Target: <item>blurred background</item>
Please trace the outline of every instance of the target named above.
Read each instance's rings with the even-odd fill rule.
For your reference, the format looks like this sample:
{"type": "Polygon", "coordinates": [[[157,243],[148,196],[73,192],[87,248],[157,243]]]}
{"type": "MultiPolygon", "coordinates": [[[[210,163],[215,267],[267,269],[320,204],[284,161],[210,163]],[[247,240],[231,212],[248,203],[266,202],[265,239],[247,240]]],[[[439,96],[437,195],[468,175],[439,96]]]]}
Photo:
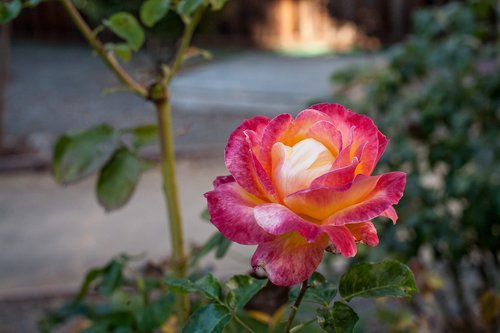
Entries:
{"type": "MultiPolygon", "coordinates": [[[[499,332],[500,318],[500,147],[499,4],[494,0],[449,1],[399,0],[231,0],[221,12],[209,13],[201,22],[193,43],[212,52],[213,60],[192,59],[173,82],[171,90],[182,210],[189,246],[201,245],[215,229],[200,218],[206,204],[202,194],[210,189],[215,176],[226,174],[222,153],[229,133],[243,120],[258,114],[296,113],[315,102],[334,101],[371,116],[391,141],[378,170],[402,170],[409,173],[404,200],[396,207],[400,217],[397,227],[380,220],[377,224],[381,241],[377,249],[359,246],[357,260],[378,260],[392,256],[412,266],[421,292],[412,301],[369,306],[359,325],[359,332],[499,332]]],[[[158,263],[169,255],[167,226],[160,186],[160,171],[154,168],[145,173],[129,205],[108,215],[96,202],[93,178],[65,188],[55,183],[49,171],[53,142],[64,132],[105,123],[122,128],[155,122],[154,109],[122,89],[80,36],[57,1],[45,1],[36,7],[26,9],[10,25],[0,25],[0,254],[0,333],[36,332],[36,323],[46,309],[72,296],[86,271],[120,253],[144,256],[158,263]]],[[[160,60],[171,59],[183,22],[171,13],[153,28],[147,30],[146,48],[125,65],[143,83],[156,72],[160,60]]],[[[93,27],[119,9],[138,14],[141,0],[76,0],[76,4],[93,27]]],[[[203,262],[222,277],[247,271],[252,248],[233,245],[224,261],[210,257],[203,262]]],[[[338,274],[329,268],[347,264],[335,256],[326,257],[324,270],[338,274]]],[[[158,157],[158,147],[152,147],[143,153],[153,159],[158,157]]],[[[102,31],[100,37],[113,43],[115,36],[102,31]]]]}

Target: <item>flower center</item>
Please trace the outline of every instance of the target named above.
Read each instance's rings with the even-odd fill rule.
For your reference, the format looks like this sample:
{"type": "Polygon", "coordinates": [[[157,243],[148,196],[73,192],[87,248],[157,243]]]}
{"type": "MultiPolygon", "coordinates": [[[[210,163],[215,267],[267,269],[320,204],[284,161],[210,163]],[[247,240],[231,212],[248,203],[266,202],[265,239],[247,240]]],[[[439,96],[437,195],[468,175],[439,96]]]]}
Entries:
{"type": "Polygon", "coordinates": [[[274,144],[272,150],[272,174],[274,186],[277,190],[280,197],[283,198],[294,192],[308,188],[313,180],[329,171],[335,158],[328,149],[321,143],[313,139],[309,138],[301,141],[290,147],[280,142],[274,144]]]}

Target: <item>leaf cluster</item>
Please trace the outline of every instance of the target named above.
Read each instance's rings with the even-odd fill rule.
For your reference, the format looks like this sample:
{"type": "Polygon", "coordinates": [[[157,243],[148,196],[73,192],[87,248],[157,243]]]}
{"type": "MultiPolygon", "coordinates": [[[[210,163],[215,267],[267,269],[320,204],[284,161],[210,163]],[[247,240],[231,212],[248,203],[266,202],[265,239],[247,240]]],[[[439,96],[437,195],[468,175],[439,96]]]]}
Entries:
{"type": "Polygon", "coordinates": [[[174,302],[175,298],[172,293],[167,293],[161,277],[150,274],[140,274],[134,270],[134,274],[127,274],[126,270],[131,270],[128,264],[133,258],[123,255],[115,258],[105,265],[91,270],[87,273],[80,289],[74,299],[55,310],[50,311],[39,323],[40,332],[51,332],[61,324],[72,318],[86,318],[88,323],[81,332],[86,333],[103,332],[120,333],[151,332],[164,324],[174,311],[174,302]]]}
{"type": "Polygon", "coordinates": [[[151,162],[140,157],[139,152],[143,147],[156,143],[158,139],[158,130],[156,125],[145,125],[133,128],[121,130],[116,130],[107,125],[100,125],[86,130],[67,133],[60,137],[55,146],[53,156],[53,174],[55,179],[62,184],[70,184],[86,178],[93,174],[98,173],[96,192],[99,203],[107,210],[117,209],[126,204],[134,192],[142,172],[150,167],[151,162]]]}
{"type": "MultiPolygon", "coordinates": [[[[306,292],[302,301],[313,303],[320,306],[316,309],[316,316],[314,320],[324,332],[343,333],[352,333],[359,319],[358,314],[347,304],[354,298],[404,297],[409,298],[417,291],[415,280],[412,272],[406,265],[394,260],[387,260],[377,263],[363,263],[355,264],[344,273],[339,280],[338,289],[340,300],[334,301],[337,294],[337,287],[316,271],[308,280],[306,292]]],[[[289,297],[290,301],[295,302],[300,291],[297,285],[290,290],[289,297]]],[[[305,324],[299,324],[291,331],[295,332],[304,328],[305,324]]]]}
{"type": "Polygon", "coordinates": [[[408,172],[405,196],[398,206],[398,212],[404,224],[381,232],[381,245],[407,258],[413,257],[422,246],[430,246],[436,258],[457,262],[468,257],[472,248],[496,258],[500,247],[500,235],[498,222],[500,218],[500,146],[498,138],[500,98],[498,36],[495,27],[495,2],[490,0],[454,2],[437,9],[419,11],[414,17],[414,35],[405,42],[388,50],[385,64],[376,68],[355,68],[336,73],[332,77],[336,101],[344,101],[355,110],[369,114],[391,141],[381,163],[391,170],[402,169],[408,172]]]}
{"type": "MultiPolygon", "coordinates": [[[[430,249],[431,259],[444,264],[445,273],[455,278],[448,280],[459,293],[467,284],[462,278],[462,264],[480,277],[480,282],[473,294],[479,295],[481,291],[498,287],[496,276],[500,267],[498,254],[500,250],[500,144],[497,133],[500,126],[500,73],[498,29],[494,26],[498,19],[497,3],[490,0],[452,2],[444,6],[417,12],[413,18],[413,34],[408,40],[387,50],[384,64],[370,68],[358,67],[335,73],[332,77],[334,100],[348,105],[354,110],[370,115],[391,141],[380,163],[386,167],[378,171],[402,170],[407,172],[407,182],[404,196],[397,208],[401,223],[394,227],[380,225],[380,246],[368,254],[373,259],[394,255],[405,262],[417,256],[422,249],[430,249]]],[[[467,313],[467,300],[458,303],[462,313],[467,313]]],[[[448,317],[456,315],[444,306],[441,312],[448,317]]]]}

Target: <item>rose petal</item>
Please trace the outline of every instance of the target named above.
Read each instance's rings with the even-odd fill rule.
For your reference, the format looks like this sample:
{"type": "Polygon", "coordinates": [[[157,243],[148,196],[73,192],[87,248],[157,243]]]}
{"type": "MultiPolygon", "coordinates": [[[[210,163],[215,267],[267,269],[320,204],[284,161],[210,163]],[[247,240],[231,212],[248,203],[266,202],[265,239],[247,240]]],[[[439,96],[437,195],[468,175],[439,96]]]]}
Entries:
{"type": "Polygon", "coordinates": [[[284,199],[285,204],[293,211],[298,214],[303,214],[319,220],[323,220],[323,224],[340,225],[370,220],[380,215],[387,209],[398,202],[402,195],[405,183],[405,174],[402,172],[392,172],[377,176],[370,176],[358,175],[347,190],[332,188],[318,188],[305,190],[294,193],[284,199]]]}
{"type": "Polygon", "coordinates": [[[209,213],[211,217],[211,221],[225,237],[241,244],[256,244],[267,241],[272,240],[275,236],[269,234],[262,229],[255,220],[253,211],[255,206],[264,202],[248,193],[235,182],[227,182],[229,183],[219,184],[215,190],[205,193],[207,200],[209,213]]]}
{"type": "Polygon", "coordinates": [[[315,179],[311,184],[310,188],[330,187],[335,188],[341,190],[348,186],[354,179],[356,168],[359,163],[357,158],[355,157],[350,165],[329,172],[315,179]]]}
{"type": "Polygon", "coordinates": [[[291,232],[282,235],[271,241],[259,245],[251,260],[252,266],[255,270],[260,267],[266,271],[270,281],[279,286],[291,286],[305,280],[316,270],[322,259],[324,250],[328,243],[327,237],[323,236],[318,237],[316,241],[312,243],[308,243],[303,237],[296,233],[291,232]]]}
{"type": "Polygon", "coordinates": [[[316,110],[310,109],[302,110],[293,121],[292,125],[287,134],[287,139],[290,140],[284,143],[291,146],[300,141],[309,137],[310,137],[308,133],[311,128],[312,127],[319,122],[324,121],[329,121],[329,117],[324,113],[316,110]]]}
{"type": "Polygon", "coordinates": [[[259,162],[255,157],[251,147],[250,140],[245,132],[252,131],[255,133],[260,133],[264,131],[265,125],[269,122],[268,118],[259,116],[243,122],[229,137],[225,152],[225,160],[226,166],[238,184],[248,192],[264,200],[272,200],[273,195],[271,182],[259,162]]]}
{"type": "Polygon", "coordinates": [[[394,208],[391,206],[381,214],[383,216],[388,218],[392,220],[393,224],[397,224],[396,223],[398,219],[398,215],[394,208]]]}
{"type": "Polygon", "coordinates": [[[271,151],[273,146],[276,142],[280,142],[284,141],[284,139],[293,121],[292,115],[286,114],[280,114],[271,120],[265,129],[262,136],[260,154],[258,158],[264,168],[268,174],[270,174],[272,161],[271,158],[271,151]]]}
{"type": "Polygon", "coordinates": [[[318,220],[324,220],[336,213],[346,208],[359,203],[363,201],[371,192],[375,188],[380,176],[368,176],[358,175],[347,189],[340,189],[333,187],[312,188],[294,193],[288,196],[284,200],[285,204],[293,211],[298,214],[306,215],[318,220]]]}
{"type": "Polygon", "coordinates": [[[263,204],[254,208],[254,216],[259,226],[269,233],[275,235],[280,235],[292,231],[298,232],[301,235],[309,242],[314,241],[321,232],[319,226],[300,217],[281,204],[263,204]]]}
{"type": "Polygon", "coordinates": [[[360,223],[351,223],[345,225],[350,231],[356,240],[361,242],[364,244],[371,246],[377,246],[379,242],[377,231],[375,227],[372,222],[362,222],[360,223]]]}
{"type": "Polygon", "coordinates": [[[341,134],[331,122],[327,121],[320,121],[312,125],[307,132],[307,137],[314,139],[320,142],[329,149],[333,156],[337,156],[342,148],[342,138],[341,134]]]}
{"type": "Polygon", "coordinates": [[[402,197],[406,181],[406,174],[402,172],[392,172],[381,175],[376,187],[365,197],[361,199],[358,203],[351,205],[337,212],[326,220],[325,219],[324,224],[343,225],[349,223],[360,222],[370,220],[381,215],[394,204],[397,204],[402,197]]]}
{"type": "Polygon", "coordinates": [[[376,163],[378,162],[385,151],[387,145],[389,141],[381,132],[378,132],[378,142],[379,144],[378,149],[378,153],[377,158],[375,162],[376,163]]]}
{"type": "Polygon", "coordinates": [[[368,116],[357,114],[346,108],[338,104],[318,104],[310,107],[312,109],[318,110],[329,115],[333,123],[342,136],[344,146],[346,146],[350,133],[352,127],[355,127],[352,139],[351,151],[355,152],[362,144],[366,144],[363,151],[363,155],[360,159],[360,164],[357,170],[357,174],[361,174],[370,175],[383,152],[379,150],[386,148],[385,137],[380,133],[372,120],[368,116]]]}
{"type": "Polygon", "coordinates": [[[214,189],[215,189],[221,185],[227,183],[235,182],[235,180],[233,176],[229,175],[225,176],[217,176],[215,180],[213,182],[214,189]]]}
{"type": "Polygon", "coordinates": [[[334,158],[328,149],[318,141],[309,138],[299,142],[292,147],[289,147],[278,141],[273,147],[272,152],[272,171],[273,183],[280,198],[284,198],[289,194],[308,188],[313,180],[329,171],[331,168],[332,162],[334,158]]]}
{"type": "Polygon", "coordinates": [[[338,251],[345,257],[352,257],[356,254],[357,250],[354,236],[352,234],[348,228],[344,226],[326,226],[321,229],[327,234],[331,241],[335,246],[338,251]]]}

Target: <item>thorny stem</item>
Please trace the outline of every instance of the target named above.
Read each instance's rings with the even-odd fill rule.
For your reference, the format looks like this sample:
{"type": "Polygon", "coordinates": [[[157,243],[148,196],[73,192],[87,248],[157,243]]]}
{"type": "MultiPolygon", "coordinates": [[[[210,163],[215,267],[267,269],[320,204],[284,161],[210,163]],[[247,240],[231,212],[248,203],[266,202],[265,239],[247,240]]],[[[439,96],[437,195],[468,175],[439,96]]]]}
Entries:
{"type": "MultiPolygon", "coordinates": [[[[167,207],[171,241],[171,252],[173,275],[178,278],[185,278],[187,274],[186,263],[186,257],[184,249],[184,242],[181,215],[177,189],[175,165],[175,155],[172,131],[172,122],[170,104],[168,98],[161,100],[155,102],[157,113],[160,137],[161,161],[161,167],[163,182],[163,189],[165,200],[167,207]]],[[[184,322],[189,314],[189,302],[188,295],[183,294],[178,296],[179,301],[178,308],[180,315],[180,322],[184,322]]]]}
{"type": "MultiPolygon", "coordinates": [[[[170,229],[173,269],[174,276],[181,279],[187,277],[187,260],[185,252],[183,230],[176,180],[175,161],[174,138],[172,128],[172,120],[170,98],[168,91],[168,87],[173,77],[184,62],[184,54],[189,46],[195,29],[201,18],[204,7],[202,6],[195,13],[191,19],[186,25],[181,41],[172,65],[168,74],[151,86],[148,97],[156,106],[160,136],[161,158],[161,166],[163,182],[163,189],[166,203],[168,210],[168,218],[170,229]]],[[[185,322],[189,315],[190,307],[189,298],[187,294],[178,295],[178,302],[177,306],[179,313],[179,320],[181,324],[185,322]]]]}
{"type": "Polygon", "coordinates": [[[112,52],[107,50],[100,40],[97,38],[95,33],[89,27],[71,1],[72,0],[60,0],[61,3],[71,19],[83,36],[105,63],[108,67],[125,86],[140,97],[147,98],[147,89],[134,80],[122,67],[114,56],[112,52]]]}
{"type": "Polygon", "coordinates": [[[306,280],[302,282],[302,285],[298,296],[295,302],[291,307],[291,309],[286,328],[285,327],[284,333],[289,333],[291,329],[296,315],[299,307],[306,292],[309,287],[308,285],[308,281],[306,280]]]}

